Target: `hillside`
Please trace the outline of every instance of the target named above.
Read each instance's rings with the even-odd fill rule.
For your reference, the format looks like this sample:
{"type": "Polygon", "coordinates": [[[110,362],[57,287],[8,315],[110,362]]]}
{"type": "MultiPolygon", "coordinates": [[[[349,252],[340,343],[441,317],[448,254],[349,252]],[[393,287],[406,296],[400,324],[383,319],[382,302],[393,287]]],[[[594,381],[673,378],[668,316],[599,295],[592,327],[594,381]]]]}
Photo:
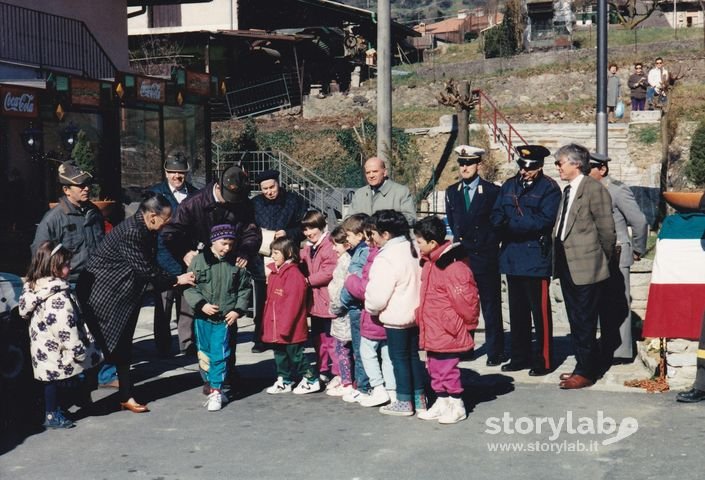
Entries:
{"type": "MultiPolygon", "coordinates": [[[[455,16],[458,10],[463,9],[472,8],[489,3],[481,0],[391,0],[392,18],[401,23],[413,24],[423,22],[429,23],[442,20],[444,18],[455,16]]],[[[337,0],[342,3],[361,8],[372,10],[376,10],[377,6],[377,0],[337,0]]]]}

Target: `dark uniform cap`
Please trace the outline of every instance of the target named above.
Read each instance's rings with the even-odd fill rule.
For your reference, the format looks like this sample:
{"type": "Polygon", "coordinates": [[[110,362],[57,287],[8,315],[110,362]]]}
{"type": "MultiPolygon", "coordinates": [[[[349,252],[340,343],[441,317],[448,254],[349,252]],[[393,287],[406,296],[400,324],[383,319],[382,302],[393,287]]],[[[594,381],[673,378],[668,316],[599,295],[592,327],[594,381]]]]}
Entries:
{"type": "Polygon", "coordinates": [[[256,183],[260,183],[269,180],[274,180],[279,181],[280,172],[273,169],[268,169],[270,170],[265,170],[261,172],[257,175],[255,179],[256,183]]]}
{"type": "Polygon", "coordinates": [[[543,166],[545,157],[549,156],[550,152],[546,147],[539,145],[522,145],[515,148],[515,150],[518,156],[517,163],[520,167],[529,170],[538,168],[543,166]]]}
{"type": "Polygon", "coordinates": [[[177,172],[186,173],[190,170],[190,166],[187,159],[184,155],[180,153],[176,153],[176,154],[168,156],[164,164],[164,170],[171,172],[177,172]]]}
{"type": "Polygon", "coordinates": [[[591,166],[599,166],[606,165],[611,159],[608,155],[602,154],[594,152],[590,152],[590,158],[589,162],[591,166]]]}
{"type": "Polygon", "coordinates": [[[232,166],[225,170],[222,175],[219,184],[221,189],[221,193],[225,201],[229,203],[239,203],[248,197],[249,193],[248,176],[245,170],[238,166],[232,166]]]}
{"type": "Polygon", "coordinates": [[[61,164],[58,169],[59,181],[60,184],[70,186],[78,186],[92,183],[92,176],[90,173],[83,171],[72,161],[66,161],[61,164]]]}

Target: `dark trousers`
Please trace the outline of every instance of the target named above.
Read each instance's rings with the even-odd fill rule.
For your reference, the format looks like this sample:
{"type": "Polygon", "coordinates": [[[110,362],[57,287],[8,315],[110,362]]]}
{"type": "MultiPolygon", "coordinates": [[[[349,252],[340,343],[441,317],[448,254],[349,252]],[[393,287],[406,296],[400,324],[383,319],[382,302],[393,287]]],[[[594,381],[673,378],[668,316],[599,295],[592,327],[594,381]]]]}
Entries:
{"type": "Polygon", "coordinates": [[[632,97],[631,98],[631,107],[632,111],[643,111],[645,107],[646,99],[646,98],[639,99],[632,97]]]}
{"type": "Polygon", "coordinates": [[[196,348],[196,342],[194,330],[194,312],[190,305],[185,301],[180,301],[178,307],[177,330],[179,342],[179,348],[181,352],[183,352],[190,348],[196,348]]]}
{"type": "Polygon", "coordinates": [[[599,309],[600,341],[600,352],[603,371],[608,370],[615,356],[622,358],[631,358],[633,355],[631,329],[631,313],[629,301],[630,295],[628,290],[629,282],[628,273],[630,267],[619,268],[619,254],[610,263],[610,277],[604,283],[604,290],[599,309]]]}
{"type": "Polygon", "coordinates": [[[704,316],[701,328],[701,334],[700,336],[697,354],[697,359],[696,363],[697,367],[696,374],[696,378],[693,387],[699,390],[705,391],[705,314],[704,316]]]}
{"type": "Polygon", "coordinates": [[[501,310],[501,279],[499,271],[494,269],[488,272],[478,273],[473,273],[478,289],[480,304],[485,325],[485,342],[488,359],[497,359],[501,360],[504,354],[504,333],[501,310]]]}
{"type": "Polygon", "coordinates": [[[278,377],[282,377],[284,383],[292,383],[301,378],[314,379],[316,375],[310,363],[307,359],[305,353],[305,343],[299,343],[295,344],[275,344],[271,346],[274,352],[274,360],[278,377]]]}
{"type": "Polygon", "coordinates": [[[552,317],[549,290],[549,278],[507,275],[511,336],[511,363],[530,365],[534,368],[545,369],[552,369],[553,361],[553,332],[552,317]],[[536,349],[532,351],[532,316],[536,337],[536,349]]]}
{"type": "Polygon", "coordinates": [[[393,367],[397,391],[397,397],[399,401],[414,401],[415,394],[423,393],[425,378],[425,368],[419,357],[419,331],[418,327],[399,329],[385,327],[389,354],[393,367]]]}
{"type": "MultiPolygon", "coordinates": [[[[153,329],[155,342],[158,353],[164,355],[169,354],[171,349],[171,326],[170,328],[172,309],[176,304],[176,311],[180,313],[182,303],[182,295],[180,289],[171,289],[160,293],[154,291],[154,310],[153,329]]],[[[191,340],[192,334],[189,338],[191,340]]]]}
{"type": "Polygon", "coordinates": [[[132,396],[132,384],[130,372],[132,357],[133,339],[139,313],[139,308],[128,321],[113,351],[105,353],[105,361],[116,366],[119,385],[119,399],[122,403],[128,401],[132,396]]]}
{"type": "Polygon", "coordinates": [[[599,350],[596,335],[600,302],[605,286],[605,282],[600,282],[584,285],[576,285],[570,274],[563,247],[561,242],[556,242],[556,270],[559,276],[567,314],[571,330],[571,335],[576,357],[576,366],[573,373],[583,376],[593,381],[599,376],[600,371],[599,350]]]}
{"type": "Polygon", "coordinates": [[[256,344],[261,342],[262,328],[262,319],[266,297],[266,279],[264,261],[262,255],[257,255],[255,259],[249,263],[247,268],[252,277],[253,295],[253,308],[254,338],[253,340],[256,344]]]}

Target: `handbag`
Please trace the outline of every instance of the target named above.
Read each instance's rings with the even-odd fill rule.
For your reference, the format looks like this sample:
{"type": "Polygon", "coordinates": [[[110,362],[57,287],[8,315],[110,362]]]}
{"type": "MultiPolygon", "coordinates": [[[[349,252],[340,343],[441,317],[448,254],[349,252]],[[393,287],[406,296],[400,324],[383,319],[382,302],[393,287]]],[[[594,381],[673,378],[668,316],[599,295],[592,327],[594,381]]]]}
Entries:
{"type": "Polygon", "coordinates": [[[614,113],[616,118],[620,119],[623,118],[625,111],[625,106],[623,101],[619,99],[615,107],[615,111],[614,113]]]}

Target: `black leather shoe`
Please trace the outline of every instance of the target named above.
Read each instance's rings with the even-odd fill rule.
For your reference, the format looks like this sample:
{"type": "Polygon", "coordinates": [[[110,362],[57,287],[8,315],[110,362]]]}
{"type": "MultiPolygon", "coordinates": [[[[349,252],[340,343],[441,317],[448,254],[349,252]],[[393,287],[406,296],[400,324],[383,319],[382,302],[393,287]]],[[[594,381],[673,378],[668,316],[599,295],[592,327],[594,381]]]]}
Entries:
{"type": "Polygon", "coordinates": [[[540,376],[544,376],[550,373],[551,371],[550,369],[542,368],[533,368],[529,370],[528,375],[533,377],[540,376]]]}
{"type": "Polygon", "coordinates": [[[694,388],[690,390],[685,392],[681,392],[677,394],[677,398],[676,398],[678,402],[691,403],[696,403],[705,400],[705,391],[694,388]]]}
{"type": "Polygon", "coordinates": [[[493,367],[498,366],[502,364],[502,359],[500,358],[488,358],[486,361],[486,366],[491,367],[493,367]]]}
{"type": "Polygon", "coordinates": [[[510,372],[523,370],[529,368],[528,366],[524,364],[519,364],[510,362],[501,366],[501,371],[510,372]]]}

